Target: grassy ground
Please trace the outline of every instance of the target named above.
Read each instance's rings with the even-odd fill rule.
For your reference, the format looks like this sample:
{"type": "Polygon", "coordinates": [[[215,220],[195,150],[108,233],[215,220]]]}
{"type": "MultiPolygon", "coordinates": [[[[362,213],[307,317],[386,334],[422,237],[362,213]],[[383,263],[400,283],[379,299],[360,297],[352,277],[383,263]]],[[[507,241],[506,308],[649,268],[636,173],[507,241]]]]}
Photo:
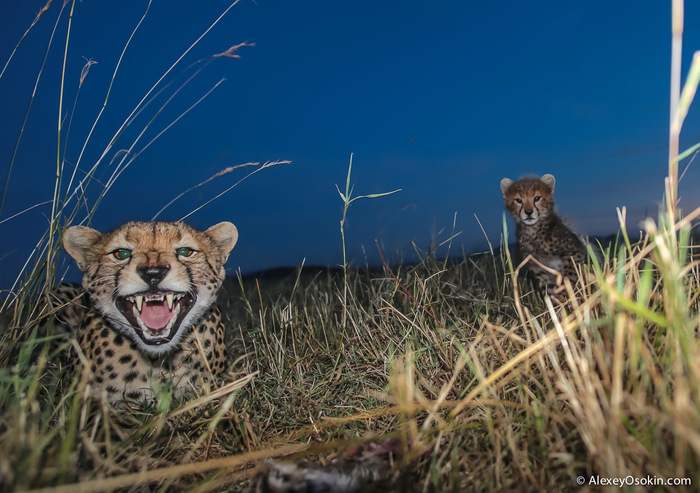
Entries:
{"type": "Polygon", "coordinates": [[[343,304],[343,272],[305,268],[287,275],[228,279],[219,301],[228,320],[231,373],[225,385],[193,399],[173,402],[165,394],[159,403],[116,415],[105,405],[84,400],[85,375],[73,375],[59,350],[74,342],[66,335],[49,342],[31,338],[30,328],[4,332],[0,378],[0,485],[4,491],[67,485],[63,491],[75,491],[74,481],[90,492],[121,487],[136,491],[178,489],[237,491],[243,489],[262,457],[288,457],[319,462],[366,442],[397,438],[400,444],[387,463],[386,478],[414,491],[578,490],[577,476],[589,477],[688,478],[700,485],[700,342],[698,338],[697,301],[700,294],[697,263],[689,263],[688,228],[679,235],[651,235],[635,246],[622,241],[580,295],[558,309],[531,292],[527,281],[514,285],[508,255],[483,255],[446,263],[428,257],[418,265],[348,272],[348,300],[343,304]]]}
{"type": "MultiPolygon", "coordinates": [[[[600,265],[592,265],[579,295],[569,288],[569,302],[557,307],[533,293],[527,281],[515,281],[518,269],[506,251],[444,262],[427,255],[417,266],[396,265],[375,271],[302,269],[287,275],[229,279],[219,299],[228,323],[230,373],[223,385],[175,402],[164,392],[155,403],[115,413],[104,403],[86,400],[90,376],[66,365],[74,341],[70,335],[55,333],[46,292],[60,275],[55,268],[63,225],[90,218],[109,187],[85,179],[77,184],[64,164],[66,149],[58,149],[55,199],[47,232],[32,251],[24,274],[0,308],[0,491],[47,489],[53,491],[243,491],[263,458],[304,459],[320,465],[335,456],[351,455],[369,443],[395,443],[382,471],[382,491],[518,491],[601,490],[591,479],[641,481],[687,478],[686,486],[630,485],[631,490],[696,490],[700,481],[700,350],[699,326],[700,269],[691,245],[690,221],[700,215],[696,210],[681,220],[675,209],[679,161],[697,151],[697,146],[678,156],[678,134],[700,79],[700,54],[680,92],[680,40],[682,32],[682,2],[675,0],[670,152],[666,210],[657,223],[647,223],[645,238],[633,245],[626,236],[623,211],[619,241],[605,250],[600,265]],[[98,186],[96,199],[88,212],[81,210],[86,186],[98,186]]],[[[349,169],[341,224],[353,200],[382,196],[351,196],[349,169]]],[[[117,164],[113,179],[136,158],[124,156],[117,164]]],[[[90,172],[106,164],[112,140],[90,172]]],[[[130,117],[115,130],[115,139],[134,122],[130,117]]],[[[138,139],[122,147],[135,148],[138,139]]]]}

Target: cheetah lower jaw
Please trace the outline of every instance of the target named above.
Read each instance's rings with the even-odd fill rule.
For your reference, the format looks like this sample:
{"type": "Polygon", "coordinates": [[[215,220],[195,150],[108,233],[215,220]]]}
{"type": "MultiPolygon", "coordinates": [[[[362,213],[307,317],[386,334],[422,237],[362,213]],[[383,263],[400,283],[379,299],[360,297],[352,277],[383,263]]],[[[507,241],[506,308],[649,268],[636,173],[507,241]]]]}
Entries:
{"type": "Polygon", "coordinates": [[[174,325],[180,313],[180,305],[178,304],[172,312],[172,316],[165,327],[160,329],[154,329],[147,326],[141,318],[140,313],[136,305],[133,307],[132,312],[139,326],[143,330],[142,335],[149,340],[155,340],[167,338],[170,336],[170,331],[174,325]]]}
{"type": "Polygon", "coordinates": [[[523,223],[529,226],[532,225],[533,225],[537,222],[539,218],[526,218],[528,219],[523,219],[523,223]]]}

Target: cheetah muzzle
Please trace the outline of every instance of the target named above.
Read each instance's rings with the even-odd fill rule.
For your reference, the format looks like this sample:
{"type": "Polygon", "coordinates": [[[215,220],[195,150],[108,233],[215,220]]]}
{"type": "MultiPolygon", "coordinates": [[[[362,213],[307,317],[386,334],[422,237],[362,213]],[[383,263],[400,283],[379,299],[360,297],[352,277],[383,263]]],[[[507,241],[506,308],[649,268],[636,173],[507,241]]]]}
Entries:
{"type": "Polygon", "coordinates": [[[124,317],[130,322],[136,333],[145,344],[155,346],[170,343],[181,328],[181,324],[195,303],[196,297],[187,293],[178,292],[143,292],[132,295],[126,296],[117,296],[115,304],[124,317]]]}

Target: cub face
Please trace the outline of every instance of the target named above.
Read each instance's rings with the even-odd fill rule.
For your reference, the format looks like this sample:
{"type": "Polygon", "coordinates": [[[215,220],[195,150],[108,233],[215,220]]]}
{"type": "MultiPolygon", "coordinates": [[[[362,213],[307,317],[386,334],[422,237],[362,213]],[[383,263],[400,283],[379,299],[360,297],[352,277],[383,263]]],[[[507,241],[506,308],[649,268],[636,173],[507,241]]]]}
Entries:
{"type": "Polygon", "coordinates": [[[536,224],[539,220],[545,218],[553,210],[554,204],[553,198],[555,179],[550,173],[538,178],[523,178],[514,182],[505,177],[500,184],[506,208],[517,222],[530,226],[536,224]]]}
{"type": "Polygon", "coordinates": [[[83,274],[83,285],[97,309],[113,328],[134,342],[141,352],[154,356],[162,355],[174,349],[183,337],[213,303],[225,276],[224,265],[238,238],[237,228],[231,222],[222,222],[204,231],[199,231],[184,224],[163,222],[131,222],[109,233],[103,234],[91,228],[80,226],[69,227],[63,234],[64,248],[76,261],[83,274]]]}

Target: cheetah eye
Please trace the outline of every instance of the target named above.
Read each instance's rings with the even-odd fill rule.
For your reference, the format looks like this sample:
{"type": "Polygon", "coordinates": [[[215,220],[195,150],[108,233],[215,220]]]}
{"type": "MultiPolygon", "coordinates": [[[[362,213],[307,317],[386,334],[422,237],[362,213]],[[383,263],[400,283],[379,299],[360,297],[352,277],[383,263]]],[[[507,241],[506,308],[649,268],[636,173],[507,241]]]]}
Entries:
{"type": "Polygon", "coordinates": [[[537,195],[539,196],[535,196],[533,200],[535,201],[533,202],[539,202],[541,198],[541,196],[537,195]]]}
{"type": "Polygon", "coordinates": [[[126,260],[130,258],[132,253],[132,251],[128,249],[118,249],[112,252],[111,252],[114,257],[119,260],[126,260]]]}
{"type": "Polygon", "coordinates": [[[522,205],[523,201],[522,198],[514,198],[515,202],[521,205],[522,205]]]}
{"type": "Polygon", "coordinates": [[[187,247],[181,247],[176,250],[176,254],[179,256],[184,257],[190,257],[196,251],[192,249],[187,247]]]}

